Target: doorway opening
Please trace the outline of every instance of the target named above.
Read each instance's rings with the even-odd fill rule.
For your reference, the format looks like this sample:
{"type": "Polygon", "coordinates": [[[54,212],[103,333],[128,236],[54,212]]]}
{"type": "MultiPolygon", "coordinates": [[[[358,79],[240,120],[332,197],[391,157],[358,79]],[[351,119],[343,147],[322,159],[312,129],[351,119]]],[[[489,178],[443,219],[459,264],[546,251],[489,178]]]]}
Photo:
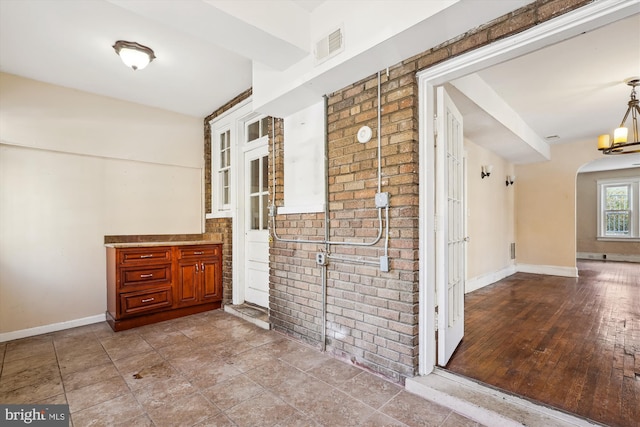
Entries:
{"type": "MultiPolygon", "coordinates": [[[[438,252],[444,250],[432,231],[439,228],[442,220],[437,201],[438,187],[444,185],[437,177],[434,125],[433,121],[436,111],[437,88],[449,82],[548,46],[620,20],[633,14],[629,4],[610,5],[594,4],[510,38],[502,43],[498,42],[470,53],[461,56],[419,73],[420,105],[420,159],[426,159],[422,163],[420,169],[421,207],[420,205],[421,229],[420,250],[421,254],[420,275],[420,328],[419,373],[424,376],[434,371],[439,361],[436,339],[436,318],[435,314],[439,293],[448,292],[446,288],[438,287],[438,283],[443,283],[438,277],[438,252]]],[[[513,270],[504,270],[505,276],[494,278],[491,283],[518,271],[514,260],[513,270]]],[[[560,275],[570,276],[574,269],[569,268],[560,275]]],[[[545,274],[555,274],[551,270],[545,274]]]]}

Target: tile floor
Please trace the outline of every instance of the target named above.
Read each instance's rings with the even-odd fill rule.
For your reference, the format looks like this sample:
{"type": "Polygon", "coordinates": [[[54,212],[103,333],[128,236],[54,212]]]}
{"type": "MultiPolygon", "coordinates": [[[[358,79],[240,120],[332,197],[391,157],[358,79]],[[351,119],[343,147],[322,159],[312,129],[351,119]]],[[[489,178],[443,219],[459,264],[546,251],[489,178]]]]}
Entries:
{"type": "Polygon", "coordinates": [[[73,426],[237,426],[241,427],[274,426],[475,426],[479,424],[441,406],[406,392],[403,388],[272,331],[267,331],[220,310],[208,312],[121,332],[114,333],[105,322],[0,344],[0,403],[69,404],[73,426]]]}

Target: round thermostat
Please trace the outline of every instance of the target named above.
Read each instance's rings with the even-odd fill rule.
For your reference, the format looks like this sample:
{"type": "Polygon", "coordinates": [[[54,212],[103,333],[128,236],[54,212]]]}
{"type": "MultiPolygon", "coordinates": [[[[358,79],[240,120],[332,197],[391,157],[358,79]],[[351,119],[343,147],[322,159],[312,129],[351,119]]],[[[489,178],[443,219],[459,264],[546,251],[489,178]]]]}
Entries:
{"type": "Polygon", "coordinates": [[[372,135],[372,131],[370,127],[366,126],[362,126],[358,131],[357,136],[358,141],[361,143],[365,143],[371,140],[372,135]]]}

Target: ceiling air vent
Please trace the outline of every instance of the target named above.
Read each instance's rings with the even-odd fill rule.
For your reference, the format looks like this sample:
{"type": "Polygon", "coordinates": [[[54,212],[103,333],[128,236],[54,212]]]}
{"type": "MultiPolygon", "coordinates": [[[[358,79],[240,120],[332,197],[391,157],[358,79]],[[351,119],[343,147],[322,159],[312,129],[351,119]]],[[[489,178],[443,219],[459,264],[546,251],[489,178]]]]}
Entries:
{"type": "Polygon", "coordinates": [[[315,53],[316,65],[339,53],[344,50],[344,40],[342,28],[338,28],[317,42],[315,48],[315,53]]]}

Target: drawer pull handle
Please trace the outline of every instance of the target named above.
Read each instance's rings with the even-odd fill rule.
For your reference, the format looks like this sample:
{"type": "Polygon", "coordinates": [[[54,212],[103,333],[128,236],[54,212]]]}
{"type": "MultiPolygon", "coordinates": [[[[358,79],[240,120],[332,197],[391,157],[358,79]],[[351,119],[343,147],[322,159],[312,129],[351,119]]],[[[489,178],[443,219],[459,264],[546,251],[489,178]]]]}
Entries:
{"type": "Polygon", "coordinates": [[[200,255],[204,254],[204,251],[196,251],[195,250],[194,255],[200,255]]]}
{"type": "Polygon", "coordinates": [[[199,271],[199,267],[197,263],[195,265],[195,270],[197,274],[199,271]]]}
{"type": "Polygon", "coordinates": [[[153,256],[153,254],[150,254],[146,255],[142,255],[140,256],[141,260],[143,258],[152,258],[153,256]]]}
{"type": "Polygon", "coordinates": [[[141,273],[140,278],[149,278],[153,277],[153,274],[142,274],[141,273]]]}
{"type": "Polygon", "coordinates": [[[154,301],[155,298],[151,297],[153,298],[142,299],[141,302],[144,303],[150,302],[154,301]]]}
{"type": "Polygon", "coordinates": [[[203,272],[205,271],[205,267],[204,263],[201,263],[201,271],[203,272]]]}

